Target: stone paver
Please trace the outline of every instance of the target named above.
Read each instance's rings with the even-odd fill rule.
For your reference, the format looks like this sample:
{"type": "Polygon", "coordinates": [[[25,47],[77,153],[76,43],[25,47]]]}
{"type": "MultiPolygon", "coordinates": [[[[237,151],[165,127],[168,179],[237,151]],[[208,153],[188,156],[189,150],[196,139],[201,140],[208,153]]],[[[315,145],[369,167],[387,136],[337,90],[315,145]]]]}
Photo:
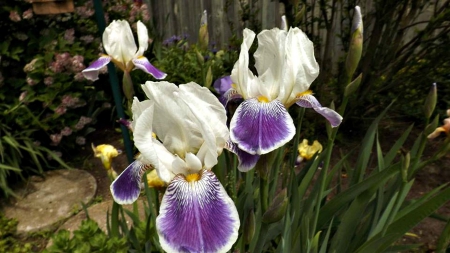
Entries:
{"type": "Polygon", "coordinates": [[[18,221],[17,233],[23,233],[34,232],[49,229],[53,229],[59,225],[59,221],[66,219],[82,208],[81,202],[86,203],[90,202],[95,195],[97,188],[96,180],[91,174],[85,171],[73,169],[74,170],[61,170],[49,171],[45,173],[45,179],[35,176],[31,177],[26,188],[20,190],[17,194],[21,197],[14,203],[4,207],[3,211],[6,217],[11,218],[16,218],[18,221]]]}

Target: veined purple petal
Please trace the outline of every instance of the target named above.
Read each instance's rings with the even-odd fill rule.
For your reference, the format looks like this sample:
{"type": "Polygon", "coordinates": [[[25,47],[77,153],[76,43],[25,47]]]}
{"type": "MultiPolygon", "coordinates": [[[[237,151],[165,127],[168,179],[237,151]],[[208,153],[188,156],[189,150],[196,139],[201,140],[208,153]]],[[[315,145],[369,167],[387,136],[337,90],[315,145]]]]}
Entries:
{"type": "Polygon", "coordinates": [[[242,100],[242,96],[234,89],[232,88],[228,90],[222,95],[221,95],[219,99],[220,101],[224,106],[225,107],[227,107],[227,104],[231,101],[235,100],[240,99],[242,100]]]}
{"type": "Polygon", "coordinates": [[[282,146],[293,138],[295,131],[295,127],[292,119],[284,106],[280,101],[276,100],[268,102],[260,102],[255,98],[246,100],[240,104],[231,120],[230,127],[230,136],[232,141],[237,144],[239,148],[248,153],[253,155],[257,154],[259,155],[268,153],[282,146]]]}
{"type": "Polygon", "coordinates": [[[332,127],[336,127],[339,126],[342,121],[342,116],[338,114],[338,113],[331,109],[326,107],[323,107],[313,95],[307,94],[309,95],[303,95],[297,98],[298,99],[296,103],[298,106],[306,108],[312,108],[318,113],[325,117],[328,120],[332,127]]]}
{"type": "Polygon", "coordinates": [[[141,188],[141,179],[144,172],[150,168],[149,165],[146,165],[137,160],[136,160],[127,167],[113,182],[110,187],[111,192],[114,199],[118,204],[130,204],[134,202],[139,196],[141,188]]]}
{"type": "Polygon", "coordinates": [[[237,239],[240,223],[238,214],[235,205],[222,186],[212,171],[204,170],[197,174],[189,175],[186,177],[181,174],[177,175],[170,183],[162,200],[160,213],[156,220],[156,226],[162,248],[168,252],[227,252],[237,239]]]}
{"type": "Polygon", "coordinates": [[[136,68],[140,69],[149,74],[150,74],[157,79],[164,79],[167,75],[167,74],[161,71],[152,65],[146,57],[140,57],[132,60],[132,61],[136,68]]]}
{"type": "Polygon", "coordinates": [[[112,58],[111,57],[107,55],[104,55],[89,65],[88,68],[84,69],[82,72],[82,73],[86,79],[93,81],[97,80],[98,78],[99,70],[105,66],[110,62],[112,58]]]}
{"type": "Polygon", "coordinates": [[[239,163],[238,165],[238,169],[243,172],[247,172],[252,169],[254,168],[260,157],[260,155],[253,155],[246,152],[238,148],[238,146],[230,140],[228,140],[225,146],[225,148],[231,152],[232,152],[237,155],[239,163]]]}

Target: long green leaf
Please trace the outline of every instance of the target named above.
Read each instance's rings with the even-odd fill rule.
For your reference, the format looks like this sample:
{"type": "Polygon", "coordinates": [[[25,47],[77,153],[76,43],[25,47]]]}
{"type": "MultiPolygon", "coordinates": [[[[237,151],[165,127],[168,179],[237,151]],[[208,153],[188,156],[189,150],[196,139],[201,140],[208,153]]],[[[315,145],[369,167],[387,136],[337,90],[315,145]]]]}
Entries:
{"type": "Polygon", "coordinates": [[[449,220],[446,225],[441,234],[438,240],[436,248],[436,253],[444,253],[449,246],[450,244],[450,220],[449,220]]]}
{"type": "Polygon", "coordinates": [[[400,169],[399,166],[393,166],[382,171],[376,173],[368,177],[364,181],[350,187],[346,191],[342,192],[334,197],[334,198],[324,205],[320,211],[319,219],[317,224],[317,228],[322,228],[340,209],[349,203],[353,200],[359,195],[363,192],[370,188],[374,187],[378,187],[384,184],[389,178],[398,173],[400,169]]]}
{"type": "Polygon", "coordinates": [[[437,210],[437,209],[448,201],[450,201],[450,187],[442,191],[437,194],[431,198],[392,223],[387,230],[385,236],[380,233],[375,236],[360,247],[356,252],[363,253],[375,253],[382,252],[386,249],[393,243],[406,233],[422,220],[430,215],[437,210]]]}

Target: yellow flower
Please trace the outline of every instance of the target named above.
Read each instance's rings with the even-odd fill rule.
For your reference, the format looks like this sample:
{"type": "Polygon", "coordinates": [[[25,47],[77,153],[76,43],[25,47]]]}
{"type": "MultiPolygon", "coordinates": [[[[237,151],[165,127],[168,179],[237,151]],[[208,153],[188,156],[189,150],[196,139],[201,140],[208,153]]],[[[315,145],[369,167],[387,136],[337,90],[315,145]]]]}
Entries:
{"type": "Polygon", "coordinates": [[[316,140],[314,141],[312,145],[309,145],[309,143],[307,139],[303,139],[302,144],[301,142],[298,146],[298,151],[299,153],[297,161],[300,162],[304,160],[310,160],[316,153],[320,153],[321,152],[323,148],[321,144],[316,140]]]}
{"type": "Polygon", "coordinates": [[[444,119],[443,123],[445,123],[440,127],[436,128],[432,133],[428,135],[428,139],[433,139],[440,135],[441,132],[445,132],[446,133],[448,138],[450,138],[450,108],[448,111],[447,109],[447,114],[448,118],[444,119]]]}
{"type": "Polygon", "coordinates": [[[160,179],[158,175],[156,170],[154,169],[147,174],[147,178],[148,186],[150,187],[161,188],[166,186],[166,183],[160,179]]]}
{"type": "Polygon", "coordinates": [[[112,158],[117,157],[121,152],[119,151],[111,145],[107,144],[103,144],[96,146],[93,145],[95,144],[91,144],[95,157],[97,157],[101,159],[102,163],[106,170],[111,170],[112,166],[111,167],[112,158]]]}

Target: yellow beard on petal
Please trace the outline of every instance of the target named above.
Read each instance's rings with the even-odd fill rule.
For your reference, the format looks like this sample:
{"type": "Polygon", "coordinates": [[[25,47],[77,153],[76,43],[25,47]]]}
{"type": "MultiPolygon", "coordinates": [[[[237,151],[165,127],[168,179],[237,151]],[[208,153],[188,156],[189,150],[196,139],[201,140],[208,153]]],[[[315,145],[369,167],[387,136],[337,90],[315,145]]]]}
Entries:
{"type": "Polygon", "coordinates": [[[201,174],[199,173],[192,173],[194,174],[190,174],[185,177],[186,181],[188,182],[192,182],[200,180],[201,176],[201,174]]]}
{"type": "Polygon", "coordinates": [[[309,95],[313,94],[312,90],[306,90],[306,91],[299,93],[296,94],[296,98],[298,98],[305,95],[309,95]]]}
{"type": "Polygon", "coordinates": [[[268,103],[269,101],[269,99],[267,97],[263,96],[258,96],[257,99],[259,102],[264,103],[268,103]]]}

